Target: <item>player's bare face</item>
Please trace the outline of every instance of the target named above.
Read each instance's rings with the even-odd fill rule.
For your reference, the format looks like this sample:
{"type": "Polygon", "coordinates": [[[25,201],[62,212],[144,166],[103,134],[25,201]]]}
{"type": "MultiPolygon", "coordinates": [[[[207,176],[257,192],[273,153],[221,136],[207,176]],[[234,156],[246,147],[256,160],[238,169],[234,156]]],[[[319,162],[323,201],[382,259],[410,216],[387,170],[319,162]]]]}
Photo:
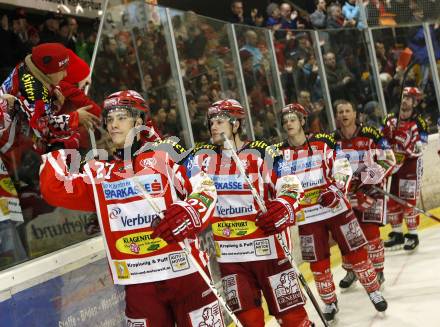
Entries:
{"type": "Polygon", "coordinates": [[[215,117],[210,119],[209,124],[210,122],[210,129],[212,138],[212,142],[217,145],[223,145],[223,141],[222,134],[223,132],[227,138],[231,140],[233,138],[232,129],[231,122],[230,124],[229,118],[223,117],[219,116],[221,117],[215,117]]]}
{"type": "Polygon", "coordinates": [[[123,110],[115,110],[109,113],[106,118],[107,130],[109,133],[113,143],[116,148],[123,148],[126,142],[128,136],[131,130],[134,126],[134,119],[126,110],[122,109],[123,110]]]}
{"type": "Polygon", "coordinates": [[[293,137],[300,134],[301,133],[303,129],[300,118],[294,113],[288,113],[290,114],[285,114],[283,117],[283,127],[288,136],[289,137],[293,137]]]}
{"type": "Polygon", "coordinates": [[[413,112],[414,101],[413,97],[405,96],[403,96],[400,111],[400,119],[405,120],[410,118],[413,112]]]}
{"type": "Polygon", "coordinates": [[[341,104],[337,107],[336,114],[336,118],[339,124],[339,126],[346,128],[352,127],[355,125],[356,119],[356,113],[353,109],[351,104],[341,104]]]}

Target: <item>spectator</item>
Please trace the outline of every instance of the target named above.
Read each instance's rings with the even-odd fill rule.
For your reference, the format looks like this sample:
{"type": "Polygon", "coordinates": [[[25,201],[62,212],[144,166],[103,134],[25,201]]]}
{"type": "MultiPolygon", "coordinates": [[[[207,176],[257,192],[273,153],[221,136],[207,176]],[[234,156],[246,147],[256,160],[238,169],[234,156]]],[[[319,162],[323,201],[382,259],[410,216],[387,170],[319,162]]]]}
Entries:
{"type": "Polygon", "coordinates": [[[324,61],[327,78],[328,83],[332,100],[334,101],[340,99],[352,99],[358,95],[356,93],[352,93],[353,89],[352,86],[354,81],[352,73],[350,72],[344,64],[337,64],[335,54],[331,52],[329,52],[324,55],[324,61]]]}
{"type": "Polygon", "coordinates": [[[327,19],[326,8],[327,5],[325,0],[315,0],[316,9],[310,16],[311,23],[314,28],[318,29],[322,29],[326,28],[326,23],[327,19]]]}
{"type": "Polygon", "coordinates": [[[185,54],[187,55],[187,59],[200,59],[204,54],[207,43],[207,39],[201,31],[199,27],[195,25],[188,27],[188,39],[184,42],[185,50],[185,54]]]}
{"type": "Polygon", "coordinates": [[[327,19],[326,28],[331,29],[337,29],[345,27],[352,27],[356,26],[356,21],[352,20],[354,19],[349,20],[345,19],[342,13],[342,11],[341,7],[339,3],[333,3],[329,6],[328,10],[328,14],[327,19]]]}
{"type": "Polygon", "coordinates": [[[22,128],[31,128],[34,133],[34,147],[40,154],[49,151],[56,144],[64,144],[67,149],[70,137],[74,136],[79,124],[84,124],[83,116],[75,111],[67,115],[56,115],[64,99],[57,86],[66,75],[66,69],[69,63],[69,54],[67,49],[61,44],[48,43],[34,47],[31,54],[26,57],[24,62],[18,64],[1,86],[0,95],[10,100],[10,110],[15,110],[13,97],[18,97],[20,101],[19,109],[23,115],[16,115],[13,111],[9,111],[8,115],[14,115],[10,120],[10,129],[4,130],[1,136],[2,151],[6,152],[15,147],[21,135],[18,131],[22,128]],[[8,139],[12,137],[13,143],[8,139]]]}
{"type": "Polygon", "coordinates": [[[45,22],[44,23],[43,28],[40,34],[40,39],[42,43],[62,43],[62,40],[58,33],[59,33],[59,25],[60,25],[58,17],[55,13],[51,12],[48,12],[45,18],[45,22]]]}
{"type": "Polygon", "coordinates": [[[257,47],[258,39],[257,34],[255,31],[251,30],[247,30],[245,33],[245,45],[239,50],[241,51],[245,50],[249,52],[252,56],[252,65],[254,70],[256,70],[260,69],[263,56],[261,50],[257,47]]]}
{"type": "Polygon", "coordinates": [[[68,40],[67,47],[74,51],[76,51],[78,38],[78,25],[77,20],[73,17],[68,17],[67,20],[69,28],[68,40]]]}
{"type": "Polygon", "coordinates": [[[390,77],[394,75],[395,73],[395,65],[392,59],[388,54],[385,48],[385,47],[384,43],[380,42],[375,42],[376,57],[380,66],[380,73],[386,73],[390,75],[390,77]]]}
{"type": "Polygon", "coordinates": [[[279,8],[280,8],[281,20],[281,28],[287,30],[293,30],[297,29],[297,25],[298,11],[294,10],[292,4],[289,2],[282,2],[279,8]]]}
{"type": "Polygon", "coordinates": [[[272,29],[272,30],[276,31],[280,29],[282,25],[281,18],[281,14],[279,6],[277,3],[270,3],[267,7],[266,11],[268,17],[266,21],[266,25],[267,27],[272,29]]]}
{"type": "Polygon", "coordinates": [[[5,79],[16,64],[19,61],[23,60],[26,54],[22,52],[22,44],[19,38],[12,30],[9,25],[9,19],[7,15],[3,13],[2,17],[0,31],[0,41],[2,45],[6,51],[0,51],[0,76],[1,80],[5,79]]]}
{"type": "Polygon", "coordinates": [[[88,150],[90,147],[88,129],[92,129],[100,123],[101,109],[97,104],[87,97],[83,90],[84,90],[85,86],[90,83],[90,69],[88,65],[71,50],[69,48],[69,59],[70,63],[67,69],[67,75],[59,84],[62,93],[64,97],[64,102],[62,107],[60,113],[64,114],[68,114],[76,110],[81,117],[83,122],[79,129],[79,138],[72,141],[79,142],[77,146],[73,145],[72,147],[78,147],[84,150],[88,150]]]}
{"type": "Polygon", "coordinates": [[[347,21],[354,21],[356,26],[361,29],[365,28],[365,24],[360,20],[360,9],[358,5],[356,4],[356,0],[347,0],[343,7],[342,8],[342,13],[347,21]]]}
{"type": "Polygon", "coordinates": [[[361,112],[360,119],[359,119],[362,124],[366,126],[372,126],[377,128],[381,128],[382,118],[382,113],[380,109],[379,103],[375,101],[369,101],[363,106],[363,110],[361,112]]]}
{"type": "Polygon", "coordinates": [[[231,13],[228,19],[226,20],[232,23],[236,23],[250,25],[255,25],[251,18],[247,17],[245,17],[244,12],[244,10],[243,1],[239,0],[233,0],[231,3],[230,10],[231,8],[231,13]]]}
{"type": "Polygon", "coordinates": [[[300,90],[299,93],[298,99],[298,103],[302,105],[309,115],[310,114],[313,112],[313,107],[311,101],[311,95],[309,91],[305,90],[300,90]]]}
{"type": "Polygon", "coordinates": [[[243,75],[248,95],[252,97],[254,95],[251,93],[255,92],[257,87],[260,87],[261,80],[261,76],[260,71],[253,68],[253,62],[254,62],[252,53],[247,50],[240,50],[240,58],[242,65],[243,75]]]}

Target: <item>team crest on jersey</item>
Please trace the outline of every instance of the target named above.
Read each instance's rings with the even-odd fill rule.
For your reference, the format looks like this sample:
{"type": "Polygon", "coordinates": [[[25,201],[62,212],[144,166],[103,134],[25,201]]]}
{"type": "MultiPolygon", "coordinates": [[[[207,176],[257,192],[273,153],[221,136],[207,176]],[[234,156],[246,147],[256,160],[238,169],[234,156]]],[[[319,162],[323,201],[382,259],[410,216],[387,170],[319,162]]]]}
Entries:
{"type": "Polygon", "coordinates": [[[312,235],[300,235],[300,246],[302,255],[302,259],[306,261],[316,261],[317,259],[316,251],[315,247],[314,236],[312,235]]]}
{"type": "Polygon", "coordinates": [[[303,305],[305,301],[300,288],[298,281],[297,276],[293,268],[290,269],[269,277],[269,280],[274,297],[279,311],[281,312],[299,305],[303,305]]]}
{"type": "Polygon", "coordinates": [[[220,307],[218,301],[215,301],[203,307],[193,311],[189,313],[189,315],[191,322],[191,326],[198,327],[223,327],[224,325],[223,318],[221,314],[220,307]]]}
{"type": "Polygon", "coordinates": [[[227,303],[229,307],[232,311],[236,311],[241,310],[242,306],[240,301],[238,292],[237,275],[235,274],[233,275],[229,275],[222,278],[222,284],[226,299],[227,303]]]}
{"type": "Polygon", "coordinates": [[[152,158],[145,158],[140,161],[140,165],[145,168],[152,168],[156,166],[157,162],[157,161],[154,157],[152,158]]]}
{"type": "MultiPolygon", "coordinates": [[[[355,250],[359,248],[364,245],[365,245],[366,241],[366,239],[358,222],[357,219],[353,219],[351,221],[345,224],[340,226],[343,235],[350,250],[355,250]]],[[[354,214],[353,217],[354,218],[354,214]]]]}

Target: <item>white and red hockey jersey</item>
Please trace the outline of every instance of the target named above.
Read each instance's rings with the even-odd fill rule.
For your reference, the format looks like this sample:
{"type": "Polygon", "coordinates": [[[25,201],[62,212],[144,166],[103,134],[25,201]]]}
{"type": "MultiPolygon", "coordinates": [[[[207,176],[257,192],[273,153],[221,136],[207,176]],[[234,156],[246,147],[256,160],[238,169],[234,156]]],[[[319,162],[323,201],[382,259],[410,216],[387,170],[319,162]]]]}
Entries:
{"type": "MultiPolygon", "coordinates": [[[[150,238],[153,231],[152,225],[159,218],[154,206],[163,211],[176,201],[190,198],[189,203],[200,212],[202,228],[208,226],[217,196],[212,180],[204,173],[194,175],[188,178],[185,166],[177,164],[170,153],[175,149],[184,151],[177,143],[168,150],[160,148],[134,156],[132,160],[126,161],[115,158],[108,161],[92,160],[85,165],[82,174],[72,174],[67,170],[65,150],[61,150],[44,155],[40,178],[41,193],[49,204],[76,210],[96,211],[98,216],[102,233],[105,240],[107,256],[115,284],[135,284],[165,280],[190,274],[197,271],[178,244],[168,244],[160,238],[150,238]],[[151,202],[145,197],[150,197],[151,202]]],[[[202,265],[207,265],[203,254],[197,250],[197,244],[195,240],[192,244],[192,252],[202,265]]]]}
{"type": "Polygon", "coordinates": [[[291,174],[295,174],[301,183],[305,193],[300,205],[302,210],[297,215],[298,225],[303,225],[329,219],[346,211],[351,207],[344,194],[351,178],[352,173],[349,162],[344,158],[336,159],[336,146],[334,138],[330,135],[321,133],[310,136],[304,145],[297,147],[290,146],[287,141],[276,145],[281,152],[282,159],[276,163],[276,171],[279,177],[285,176],[291,174]],[[321,206],[318,202],[318,198],[323,191],[330,188],[339,196],[339,205],[334,209],[321,206]]]}
{"type": "MultiPolygon", "coordinates": [[[[240,172],[231,156],[231,150],[223,150],[216,145],[202,144],[194,149],[186,164],[191,175],[198,174],[202,171],[206,172],[214,182],[219,197],[213,214],[212,227],[217,253],[217,261],[221,263],[257,261],[281,258],[285,257],[284,251],[274,235],[267,236],[255,223],[257,213],[261,210],[253,196],[249,186],[240,172]]],[[[273,169],[274,163],[277,159],[277,150],[261,141],[245,142],[245,144],[237,153],[253,186],[265,202],[278,196],[285,195],[298,199],[302,196],[301,187],[296,177],[288,176],[278,179],[273,169]],[[300,190],[295,194],[290,190],[300,190]]],[[[290,243],[288,229],[282,233],[285,245],[290,243]]]]}
{"type": "MultiPolygon", "coordinates": [[[[380,187],[384,187],[384,178],[390,174],[395,164],[395,160],[393,152],[389,143],[382,133],[374,127],[366,126],[357,126],[356,131],[350,139],[345,138],[339,129],[331,134],[335,139],[339,150],[338,155],[346,158],[350,163],[353,173],[353,175],[348,192],[348,196],[353,207],[357,207],[357,201],[356,192],[363,186],[363,193],[367,192],[369,196],[375,199],[375,204],[360,214],[364,222],[382,223],[383,221],[386,205],[383,193],[375,192],[370,188],[366,188],[370,184],[364,185],[361,183],[366,182],[365,176],[361,176],[367,167],[371,167],[378,165],[383,168],[383,175],[378,185],[380,187]]],[[[370,181],[373,182],[373,177],[370,181]]]]}
{"type": "Polygon", "coordinates": [[[392,147],[396,160],[396,165],[393,171],[394,174],[404,163],[406,159],[415,158],[422,156],[422,151],[424,146],[428,141],[427,122],[419,115],[413,117],[413,118],[406,120],[399,120],[394,114],[390,114],[385,117],[382,131],[384,135],[388,140],[392,147]],[[404,136],[404,141],[396,142],[397,135],[404,136]],[[402,143],[405,143],[403,147],[402,143]]]}

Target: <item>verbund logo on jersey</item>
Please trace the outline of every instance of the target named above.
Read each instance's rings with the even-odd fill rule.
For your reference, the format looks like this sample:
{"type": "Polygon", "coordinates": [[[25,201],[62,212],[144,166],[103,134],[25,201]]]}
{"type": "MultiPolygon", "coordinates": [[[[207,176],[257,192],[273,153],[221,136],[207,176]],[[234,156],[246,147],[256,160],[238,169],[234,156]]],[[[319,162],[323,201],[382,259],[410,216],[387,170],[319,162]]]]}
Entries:
{"type": "Polygon", "coordinates": [[[141,195],[139,187],[143,187],[146,192],[150,194],[158,194],[163,190],[163,186],[161,180],[161,176],[158,174],[151,174],[149,175],[145,175],[134,178],[131,178],[120,181],[114,182],[106,182],[102,183],[104,194],[106,200],[122,199],[126,199],[141,195]]]}
{"type": "Polygon", "coordinates": [[[244,190],[248,190],[249,186],[245,183],[243,178],[240,178],[240,175],[231,175],[229,176],[215,175],[210,177],[214,180],[214,183],[217,191],[225,191],[232,190],[230,191],[244,190]]]}
{"type": "Polygon", "coordinates": [[[141,200],[126,204],[108,205],[108,211],[110,227],[112,231],[124,231],[136,229],[141,228],[150,227],[153,220],[159,216],[153,212],[148,210],[149,207],[145,200],[141,200]]]}
{"type": "Polygon", "coordinates": [[[234,196],[219,196],[216,206],[216,216],[221,217],[231,217],[246,216],[251,215],[257,213],[254,207],[254,203],[252,195],[236,195],[234,196]]]}

